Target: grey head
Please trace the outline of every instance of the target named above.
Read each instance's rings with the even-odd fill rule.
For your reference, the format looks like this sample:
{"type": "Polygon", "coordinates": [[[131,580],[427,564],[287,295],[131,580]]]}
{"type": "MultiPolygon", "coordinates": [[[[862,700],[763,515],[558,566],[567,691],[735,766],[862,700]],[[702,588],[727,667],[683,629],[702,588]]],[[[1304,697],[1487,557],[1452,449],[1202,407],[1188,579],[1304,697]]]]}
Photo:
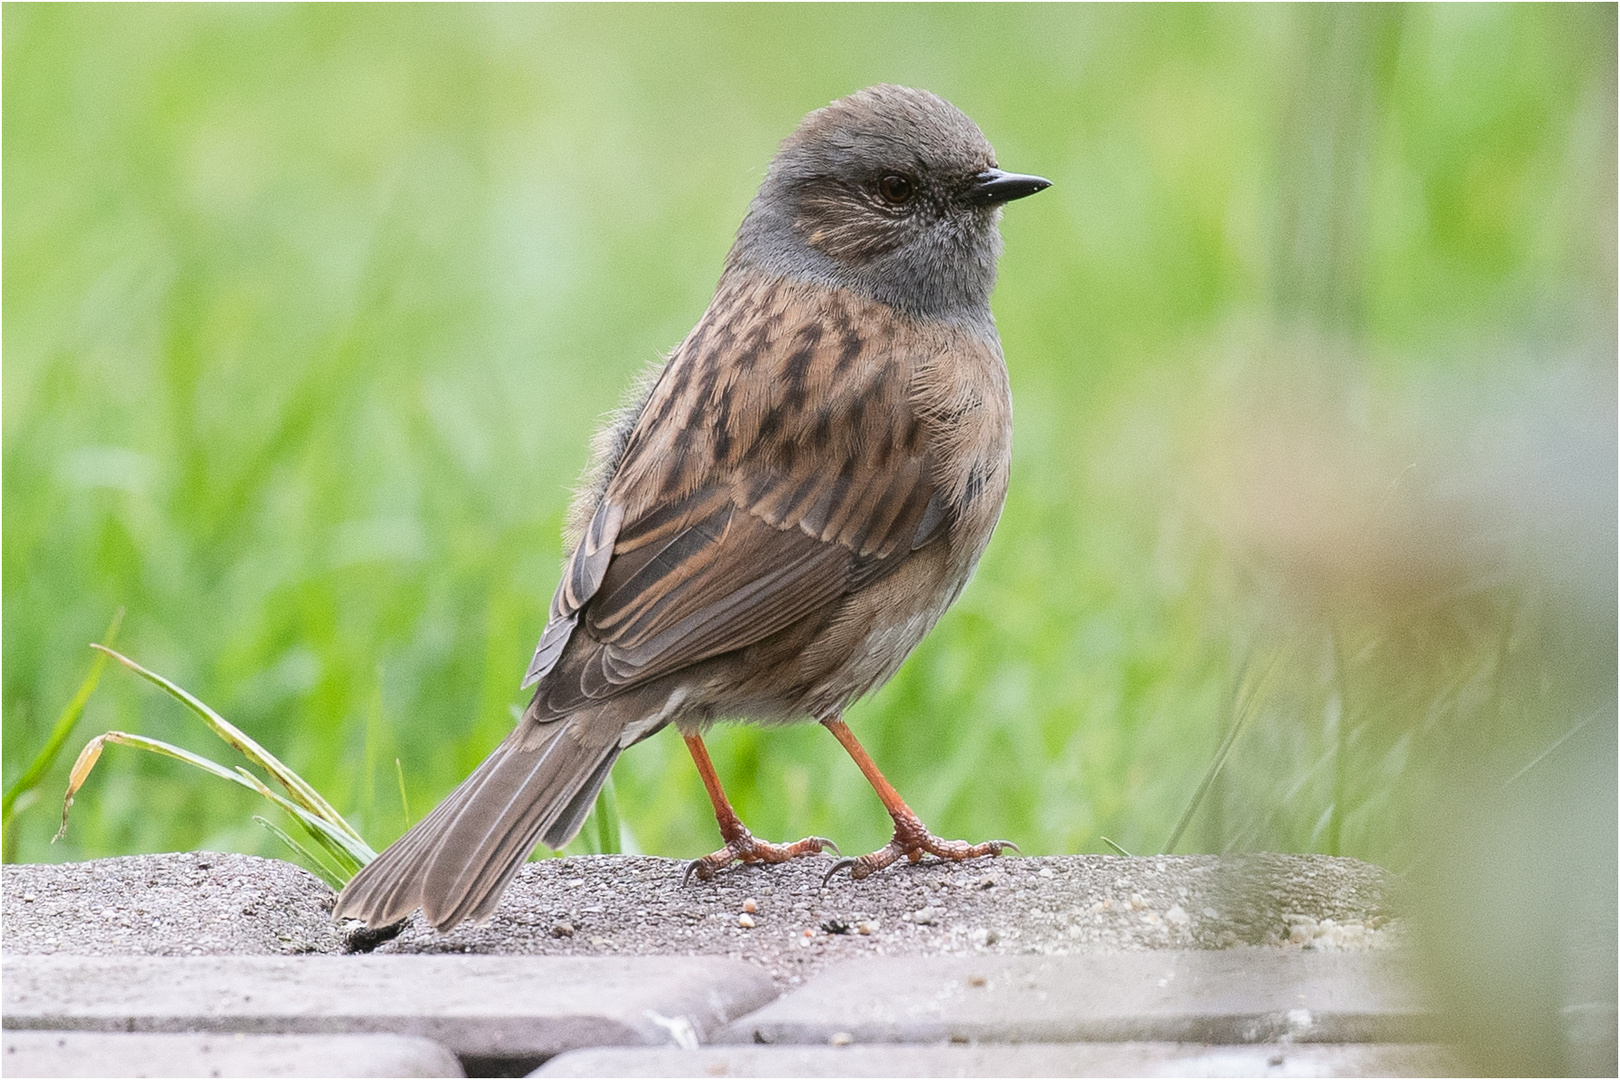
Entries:
{"type": "Polygon", "coordinates": [[[912,315],[980,321],[989,317],[989,300],[1001,247],[998,225],[1002,204],[1050,187],[1046,179],[1002,172],[986,137],[966,114],[931,92],[891,85],[875,85],[810,113],[781,145],[741,227],[727,264],[727,274],[755,270],[846,288],[912,315]]]}

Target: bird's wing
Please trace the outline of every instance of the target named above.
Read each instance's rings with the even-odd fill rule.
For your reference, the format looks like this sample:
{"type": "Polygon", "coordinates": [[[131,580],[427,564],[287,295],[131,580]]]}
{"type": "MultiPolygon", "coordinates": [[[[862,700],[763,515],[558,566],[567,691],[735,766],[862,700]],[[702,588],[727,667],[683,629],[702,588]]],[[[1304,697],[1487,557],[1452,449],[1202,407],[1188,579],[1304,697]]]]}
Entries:
{"type": "Polygon", "coordinates": [[[568,560],[551,604],[550,615],[522,684],[524,690],[534,684],[554,667],[576,626],[580,609],[594,595],[601,584],[613,553],[614,544],[623,520],[623,506],[605,498],[599,505],[587,527],[585,535],[568,560]]]}
{"type": "Polygon", "coordinates": [[[615,524],[611,556],[598,574],[594,556],[575,555],[564,578],[592,587],[573,614],[565,649],[537,692],[535,718],[557,717],[705,659],[746,647],[836,604],[848,592],[886,573],[937,533],[948,514],[908,387],[910,368],[881,341],[862,341],[849,310],[794,299],[773,296],[727,321],[723,296],[672,359],[647,403],[595,520],[615,524]]]}

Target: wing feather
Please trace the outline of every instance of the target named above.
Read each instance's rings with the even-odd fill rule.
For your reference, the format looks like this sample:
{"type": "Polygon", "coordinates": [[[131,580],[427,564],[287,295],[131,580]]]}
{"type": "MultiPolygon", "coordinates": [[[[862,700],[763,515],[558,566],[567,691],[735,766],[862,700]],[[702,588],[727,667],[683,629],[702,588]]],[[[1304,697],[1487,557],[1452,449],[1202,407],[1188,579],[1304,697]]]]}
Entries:
{"type": "Polygon", "coordinates": [[[567,714],[707,659],[750,646],[807,618],[828,618],[848,593],[888,573],[937,534],[950,514],[910,391],[911,365],[877,347],[862,349],[853,316],[823,310],[830,301],[749,303],[742,295],[729,315],[721,296],[692,337],[672,358],[645,406],[587,537],[571,561],[553,606],[558,643],[549,624],[531,671],[544,667],[531,714],[542,720],[567,714]],[[738,379],[737,343],[749,341],[750,378],[738,379]],[[612,554],[606,562],[591,542],[611,536],[612,554]],[[769,312],[782,325],[748,325],[759,311],[769,312]]]}
{"type": "Polygon", "coordinates": [[[552,601],[550,615],[522,684],[524,690],[535,684],[555,666],[574,631],[580,610],[596,592],[612,560],[615,540],[624,516],[623,504],[604,498],[593,516],[585,536],[571,556],[552,601]]]}

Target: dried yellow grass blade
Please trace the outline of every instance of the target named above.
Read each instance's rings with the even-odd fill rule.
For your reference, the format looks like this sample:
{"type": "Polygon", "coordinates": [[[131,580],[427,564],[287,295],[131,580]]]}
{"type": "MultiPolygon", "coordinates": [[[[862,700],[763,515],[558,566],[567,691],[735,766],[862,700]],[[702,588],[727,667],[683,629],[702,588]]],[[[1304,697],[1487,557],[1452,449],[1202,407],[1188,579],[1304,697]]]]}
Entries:
{"type": "Polygon", "coordinates": [[[78,756],[70,772],[69,783],[64,800],[61,825],[52,839],[53,844],[66,833],[69,812],[76,794],[101,755],[106,735],[94,737],[87,743],[78,756]]]}

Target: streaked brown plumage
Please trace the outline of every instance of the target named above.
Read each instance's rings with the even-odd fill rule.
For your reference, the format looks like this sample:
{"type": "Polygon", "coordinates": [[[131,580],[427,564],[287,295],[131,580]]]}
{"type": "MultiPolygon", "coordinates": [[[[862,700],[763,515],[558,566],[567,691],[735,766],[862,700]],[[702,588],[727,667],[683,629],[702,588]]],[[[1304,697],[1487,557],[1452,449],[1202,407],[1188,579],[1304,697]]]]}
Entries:
{"type": "Polygon", "coordinates": [[[536,690],[520,725],[446,801],[359,874],[343,892],[336,912],[379,927],[418,907],[439,930],[488,915],[537,839],[559,848],[575,835],[619,752],[671,722],[679,726],[708,785],[727,847],[692,866],[704,878],[731,860],[778,862],[832,846],[818,837],[775,846],[754,839],[730,811],[699,736],[715,719],[820,720],[851,750],[896,820],[892,845],[851,864],[856,877],[923,851],[954,858],[999,853],[1005,842],[971,845],[930,837],[838,719],[847,704],[885,681],[960,592],[991,535],[1007,488],[1012,401],[988,299],[999,248],[999,205],[1047,187],[1045,180],[1002,173],[978,128],[955,108],[925,92],[885,86],[868,89],[809,115],[779,152],[742,228],[707,312],[637,403],[610,428],[574,515],[579,534],[525,682],[536,690]]]}

